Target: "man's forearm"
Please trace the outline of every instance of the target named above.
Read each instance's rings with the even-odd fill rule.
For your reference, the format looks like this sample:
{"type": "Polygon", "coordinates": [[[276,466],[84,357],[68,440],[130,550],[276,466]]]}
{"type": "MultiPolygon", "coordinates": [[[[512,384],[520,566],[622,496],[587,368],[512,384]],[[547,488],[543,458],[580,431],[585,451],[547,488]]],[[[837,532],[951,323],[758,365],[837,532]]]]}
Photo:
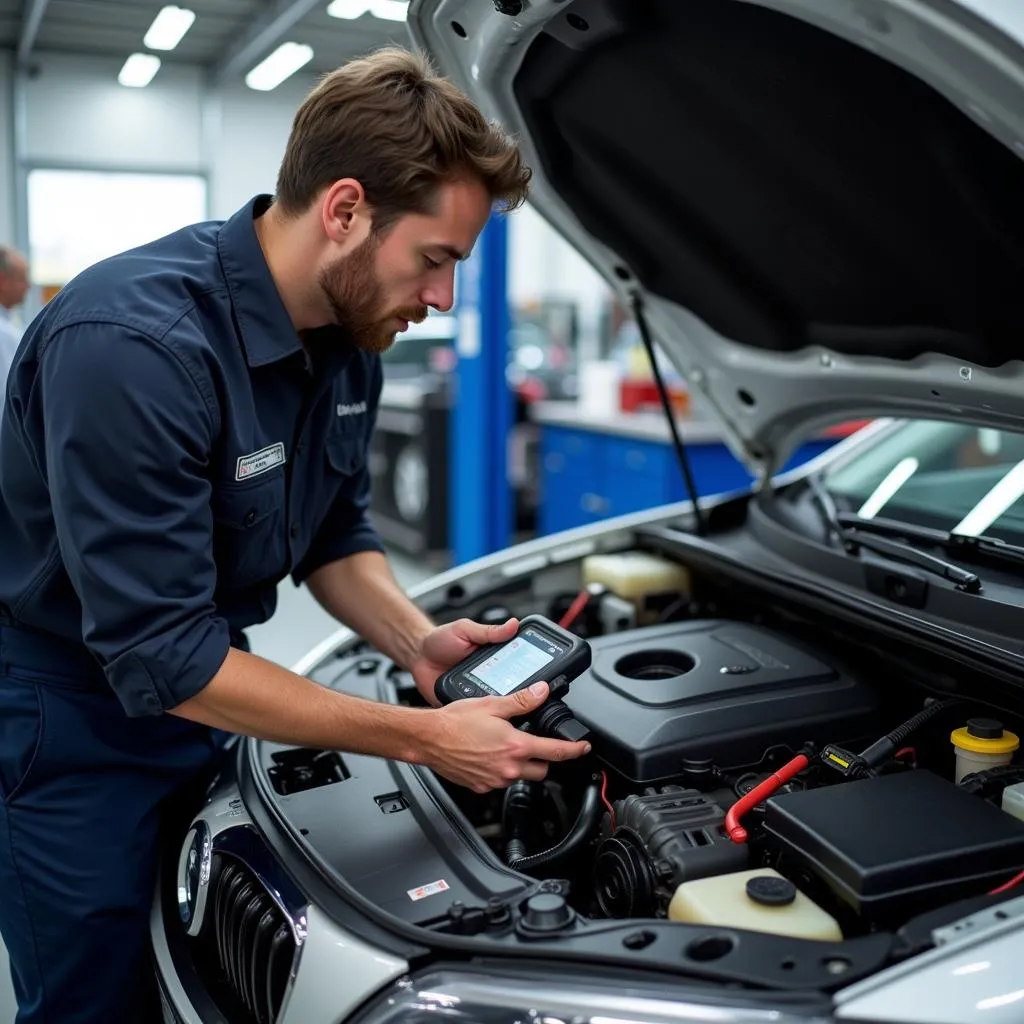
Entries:
{"type": "Polygon", "coordinates": [[[350,627],[370,644],[405,668],[409,668],[418,659],[421,642],[433,628],[433,622],[409,600],[396,581],[385,556],[375,551],[366,551],[325,565],[312,574],[307,581],[310,590],[321,605],[333,616],[350,627]]]}
{"type": "Polygon", "coordinates": [[[430,747],[430,712],[378,703],[335,692],[254,655],[231,648],[220,669],[205,688],[169,713],[218,729],[280,743],[323,749],[335,749],[420,763],[430,747]]]}

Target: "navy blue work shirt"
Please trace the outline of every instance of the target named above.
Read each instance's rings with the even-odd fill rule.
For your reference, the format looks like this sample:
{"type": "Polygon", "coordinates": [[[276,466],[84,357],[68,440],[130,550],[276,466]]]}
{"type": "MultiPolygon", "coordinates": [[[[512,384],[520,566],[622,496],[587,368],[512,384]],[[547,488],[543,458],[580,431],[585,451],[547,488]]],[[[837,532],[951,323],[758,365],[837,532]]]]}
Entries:
{"type": "Polygon", "coordinates": [[[269,618],[276,607],[276,586],[289,572],[298,585],[320,566],[361,551],[383,549],[367,517],[369,497],[368,447],[382,384],[380,358],[352,348],[336,327],[297,335],[269,273],[253,224],[271,199],[260,195],[227,221],[195,225],[89,268],[66,286],[31,323],[13,369],[0,434],[0,604],[11,622],[86,644],[129,717],[158,714],[197,694],[215,675],[239,631],[269,618]]]}

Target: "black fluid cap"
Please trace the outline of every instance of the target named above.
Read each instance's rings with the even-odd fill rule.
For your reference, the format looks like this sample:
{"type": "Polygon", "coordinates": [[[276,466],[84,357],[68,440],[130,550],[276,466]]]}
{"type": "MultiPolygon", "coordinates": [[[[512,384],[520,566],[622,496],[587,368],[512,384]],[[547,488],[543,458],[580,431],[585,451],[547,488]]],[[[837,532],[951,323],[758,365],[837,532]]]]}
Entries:
{"type": "Polygon", "coordinates": [[[749,898],[760,905],[769,906],[785,906],[794,902],[797,890],[794,884],[787,879],[781,877],[767,876],[755,876],[746,882],[746,892],[749,898]]]}
{"type": "Polygon", "coordinates": [[[571,923],[574,915],[563,896],[553,893],[540,893],[528,899],[523,924],[532,931],[554,931],[562,928],[571,923]]]}
{"type": "Polygon", "coordinates": [[[967,723],[967,731],[970,736],[981,739],[1002,739],[1004,731],[1002,723],[997,720],[988,718],[970,718],[967,723]]]}

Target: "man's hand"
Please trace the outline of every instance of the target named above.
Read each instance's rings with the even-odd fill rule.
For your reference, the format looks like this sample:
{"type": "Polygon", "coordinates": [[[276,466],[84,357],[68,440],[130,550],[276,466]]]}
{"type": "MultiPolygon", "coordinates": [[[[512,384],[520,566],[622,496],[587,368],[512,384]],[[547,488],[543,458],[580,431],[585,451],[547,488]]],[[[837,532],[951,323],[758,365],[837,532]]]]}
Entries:
{"type": "MultiPolygon", "coordinates": [[[[510,723],[511,718],[529,713],[541,705],[548,696],[547,683],[535,683],[530,688],[502,697],[484,697],[459,700],[437,711],[421,712],[435,719],[437,727],[423,738],[422,762],[444,777],[477,793],[505,787],[518,780],[542,781],[547,774],[549,763],[577,758],[591,751],[586,741],[568,742],[524,733],[510,723]]],[[[510,636],[506,626],[477,628],[502,630],[502,637],[510,636]]]]}
{"type": "Polygon", "coordinates": [[[423,640],[418,658],[409,669],[422,696],[435,707],[438,703],[434,693],[434,685],[441,674],[465,658],[480,646],[485,644],[506,642],[514,636],[518,628],[518,620],[513,618],[501,625],[487,626],[468,619],[461,619],[434,629],[423,640]]]}

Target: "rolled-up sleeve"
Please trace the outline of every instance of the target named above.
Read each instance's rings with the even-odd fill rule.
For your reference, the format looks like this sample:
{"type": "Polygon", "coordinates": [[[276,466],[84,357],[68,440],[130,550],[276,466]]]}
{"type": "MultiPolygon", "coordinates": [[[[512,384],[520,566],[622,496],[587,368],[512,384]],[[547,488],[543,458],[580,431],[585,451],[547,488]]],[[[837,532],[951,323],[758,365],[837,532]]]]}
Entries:
{"type": "Polygon", "coordinates": [[[101,664],[111,686],[129,717],[159,714],[196,695],[212,678],[228,655],[229,625],[216,614],[209,460],[216,431],[216,411],[198,373],[167,338],[158,341],[118,325],[89,323],[66,328],[56,335],[41,354],[39,380],[45,420],[45,467],[61,556],[82,607],[83,641],[101,664]]]}
{"type": "Polygon", "coordinates": [[[382,374],[378,363],[371,385],[367,406],[366,430],[361,439],[362,447],[357,470],[345,481],[322,523],[315,533],[309,549],[293,570],[292,579],[297,586],[302,583],[316,570],[329,563],[365,551],[385,551],[384,545],[370,519],[371,477],[369,466],[369,447],[376,421],[382,387],[382,374]]]}

